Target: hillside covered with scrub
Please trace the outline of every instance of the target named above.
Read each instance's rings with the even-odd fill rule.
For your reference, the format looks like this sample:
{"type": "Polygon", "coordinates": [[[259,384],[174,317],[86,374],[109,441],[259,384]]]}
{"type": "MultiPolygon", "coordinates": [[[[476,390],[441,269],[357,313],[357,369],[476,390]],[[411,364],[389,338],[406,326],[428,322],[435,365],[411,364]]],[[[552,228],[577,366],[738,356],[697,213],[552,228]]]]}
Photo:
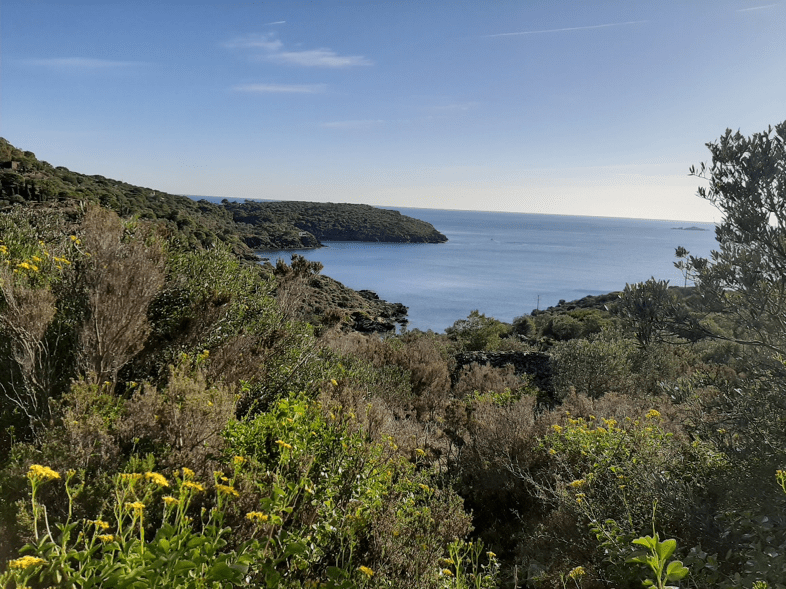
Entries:
{"type": "Polygon", "coordinates": [[[219,243],[227,244],[236,254],[253,260],[252,249],[279,250],[321,247],[320,240],[431,243],[448,241],[431,224],[391,211],[366,205],[298,202],[260,203],[255,202],[214,204],[205,200],[194,201],[187,197],[132,185],[98,175],[84,175],[37,159],[34,153],[16,148],[0,137],[0,207],[28,203],[56,205],[73,201],[98,204],[115,211],[122,216],[159,221],[190,247],[211,247],[219,243]]]}
{"type": "Polygon", "coordinates": [[[701,197],[712,201],[724,215],[713,260],[698,259],[679,247],[675,263],[696,286],[677,289],[655,279],[503,322],[474,311],[441,334],[414,331],[385,335],[361,333],[337,297],[319,298],[320,265],[297,257],[275,268],[245,261],[231,238],[204,245],[191,227],[116,208],[98,180],[59,203],[30,196],[0,209],[0,588],[75,587],[618,588],[658,587],[775,589],[786,587],[786,332],[782,311],[786,302],[786,122],[749,138],[730,131],[708,146],[712,162],[693,170],[701,197]]]}

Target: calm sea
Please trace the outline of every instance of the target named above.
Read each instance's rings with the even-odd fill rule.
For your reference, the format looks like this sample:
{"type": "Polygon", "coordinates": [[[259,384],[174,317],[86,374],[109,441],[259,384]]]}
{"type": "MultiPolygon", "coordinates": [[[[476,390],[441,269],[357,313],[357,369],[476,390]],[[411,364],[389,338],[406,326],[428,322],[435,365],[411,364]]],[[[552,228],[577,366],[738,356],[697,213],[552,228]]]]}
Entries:
{"type": "MultiPolygon", "coordinates": [[[[515,317],[556,304],[560,299],[571,300],[622,289],[628,283],[643,281],[653,276],[682,286],[684,277],[673,267],[675,247],[684,246],[694,255],[707,257],[715,245],[713,225],[708,223],[487,212],[400,208],[402,213],[431,223],[450,239],[445,244],[385,244],[329,241],[326,248],[296,252],[324,264],[323,273],[354,289],[370,289],[387,301],[402,303],[409,307],[409,329],[442,331],[475,309],[508,323],[515,317]],[[680,227],[700,227],[706,231],[676,230],[680,227]]],[[[281,252],[258,252],[274,261],[280,256],[288,262],[293,251],[281,252]]]]}

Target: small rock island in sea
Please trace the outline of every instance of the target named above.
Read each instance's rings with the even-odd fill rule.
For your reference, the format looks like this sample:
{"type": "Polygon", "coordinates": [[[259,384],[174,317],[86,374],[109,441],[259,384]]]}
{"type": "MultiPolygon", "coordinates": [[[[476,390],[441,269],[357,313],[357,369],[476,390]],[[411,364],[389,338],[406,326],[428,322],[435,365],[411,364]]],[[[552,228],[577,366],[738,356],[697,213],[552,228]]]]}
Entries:
{"type": "Polygon", "coordinates": [[[248,200],[244,202],[231,202],[225,199],[220,204],[230,211],[236,224],[249,230],[244,242],[255,250],[274,249],[303,249],[321,247],[323,241],[349,241],[403,243],[442,243],[447,241],[447,237],[438,231],[429,223],[404,215],[394,210],[383,209],[363,204],[343,204],[293,201],[264,202],[248,200]]]}

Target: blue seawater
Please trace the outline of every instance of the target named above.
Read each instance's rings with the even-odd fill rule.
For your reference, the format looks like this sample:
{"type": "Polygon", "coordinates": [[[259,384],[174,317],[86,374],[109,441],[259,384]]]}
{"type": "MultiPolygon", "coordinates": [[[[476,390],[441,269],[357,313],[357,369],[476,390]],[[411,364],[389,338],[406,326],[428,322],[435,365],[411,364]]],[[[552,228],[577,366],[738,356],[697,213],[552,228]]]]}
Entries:
{"type": "MultiPolygon", "coordinates": [[[[398,208],[402,213],[431,223],[450,240],[443,244],[393,244],[346,242],[327,242],[325,248],[296,252],[324,264],[323,273],[354,289],[369,289],[390,302],[400,302],[409,307],[409,329],[442,331],[474,310],[507,322],[518,316],[568,300],[620,290],[628,283],[640,282],[652,277],[669,280],[671,285],[682,285],[685,279],[673,265],[675,248],[682,245],[693,255],[707,257],[716,245],[713,224],[692,222],[405,208],[398,208]],[[697,227],[705,230],[676,230],[681,227],[697,227]]],[[[279,257],[289,262],[292,251],[258,253],[274,262],[279,257]]]]}

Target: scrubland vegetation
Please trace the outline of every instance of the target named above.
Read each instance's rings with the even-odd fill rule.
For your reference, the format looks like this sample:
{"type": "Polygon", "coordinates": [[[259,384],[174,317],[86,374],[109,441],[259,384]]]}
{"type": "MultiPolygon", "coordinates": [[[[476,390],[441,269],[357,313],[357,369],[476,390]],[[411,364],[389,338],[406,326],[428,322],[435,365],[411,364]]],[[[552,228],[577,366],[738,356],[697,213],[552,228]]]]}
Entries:
{"type": "Polygon", "coordinates": [[[693,172],[708,179],[700,195],[714,202],[725,216],[718,230],[718,251],[709,262],[678,249],[676,263],[697,286],[676,289],[654,279],[585,304],[564,305],[505,324],[476,311],[440,335],[415,331],[384,337],[359,334],[340,310],[306,308],[298,301],[320,269],[296,259],[293,267],[276,269],[241,261],[230,245],[178,239],[173,227],[82,200],[6,207],[0,216],[0,587],[582,587],[786,587],[786,386],[784,306],[786,299],[786,124],[748,138],[729,132],[710,147],[712,163],[693,172]],[[457,356],[469,352],[547,353],[551,372],[548,381],[480,362],[458,365],[457,356]]]}

